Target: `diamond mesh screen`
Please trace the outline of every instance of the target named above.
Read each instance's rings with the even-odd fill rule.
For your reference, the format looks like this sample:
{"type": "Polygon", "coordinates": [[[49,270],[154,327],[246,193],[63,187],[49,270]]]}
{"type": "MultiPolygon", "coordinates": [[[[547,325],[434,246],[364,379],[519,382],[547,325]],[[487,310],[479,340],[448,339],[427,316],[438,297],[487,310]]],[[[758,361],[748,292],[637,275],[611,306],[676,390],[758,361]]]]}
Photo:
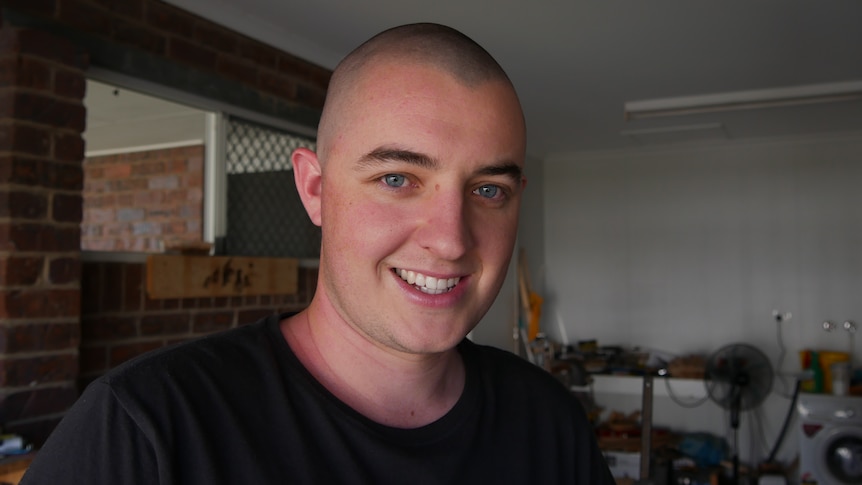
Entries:
{"type": "Polygon", "coordinates": [[[228,122],[226,142],[227,200],[227,233],[224,243],[224,253],[232,255],[274,257],[297,257],[314,258],[319,257],[320,229],[311,223],[303,207],[294,183],[290,155],[295,148],[306,147],[315,150],[315,141],[272,128],[236,118],[230,118],[228,122]]]}

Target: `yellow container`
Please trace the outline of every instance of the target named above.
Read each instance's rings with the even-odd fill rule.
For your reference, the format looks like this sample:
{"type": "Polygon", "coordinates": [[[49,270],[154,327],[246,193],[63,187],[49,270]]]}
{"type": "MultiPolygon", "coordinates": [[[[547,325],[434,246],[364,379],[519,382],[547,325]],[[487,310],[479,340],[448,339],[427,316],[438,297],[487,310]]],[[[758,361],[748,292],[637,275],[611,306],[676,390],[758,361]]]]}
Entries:
{"type": "MultiPolygon", "coordinates": [[[[812,380],[806,380],[801,383],[803,392],[821,392],[831,394],[832,390],[833,379],[831,365],[837,363],[850,362],[850,355],[845,352],[827,351],[816,351],[817,356],[822,375],[822,386],[821,390],[817,390],[816,383],[812,380]]],[[[811,368],[811,361],[812,355],[816,352],[806,349],[799,352],[801,368],[804,370],[811,368]]]]}

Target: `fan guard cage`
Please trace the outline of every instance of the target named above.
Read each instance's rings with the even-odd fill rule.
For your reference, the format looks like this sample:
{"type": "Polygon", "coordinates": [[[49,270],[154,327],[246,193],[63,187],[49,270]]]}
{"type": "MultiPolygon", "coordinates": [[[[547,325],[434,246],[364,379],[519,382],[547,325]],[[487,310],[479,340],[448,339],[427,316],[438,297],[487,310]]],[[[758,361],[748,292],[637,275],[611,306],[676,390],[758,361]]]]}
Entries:
{"type": "Polygon", "coordinates": [[[706,364],[705,375],[705,383],[710,398],[725,409],[731,409],[736,392],[740,393],[739,398],[739,411],[749,410],[756,407],[762,403],[771,391],[773,379],[773,371],[769,359],[757,348],[747,344],[738,343],[727,345],[714,352],[706,364]]]}

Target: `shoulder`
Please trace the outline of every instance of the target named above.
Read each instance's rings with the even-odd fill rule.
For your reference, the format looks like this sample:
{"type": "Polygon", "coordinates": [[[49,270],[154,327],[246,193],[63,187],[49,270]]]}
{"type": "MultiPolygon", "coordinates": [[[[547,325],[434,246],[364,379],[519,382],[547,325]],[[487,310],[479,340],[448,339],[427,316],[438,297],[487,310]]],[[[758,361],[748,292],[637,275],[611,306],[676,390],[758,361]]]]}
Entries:
{"type": "Polygon", "coordinates": [[[485,386],[492,386],[495,393],[502,393],[519,397],[518,401],[525,398],[535,402],[542,402],[547,405],[559,404],[562,408],[569,410],[576,398],[562,383],[545,370],[506,350],[465,341],[459,347],[468,366],[473,366],[479,373],[485,386]]]}
{"type": "Polygon", "coordinates": [[[224,379],[248,369],[266,362],[267,355],[276,350],[272,347],[278,343],[273,337],[273,329],[277,329],[280,316],[275,315],[257,322],[150,352],[126,362],[113,369],[96,381],[114,389],[128,389],[171,386],[177,384],[192,384],[201,379],[224,379]]]}

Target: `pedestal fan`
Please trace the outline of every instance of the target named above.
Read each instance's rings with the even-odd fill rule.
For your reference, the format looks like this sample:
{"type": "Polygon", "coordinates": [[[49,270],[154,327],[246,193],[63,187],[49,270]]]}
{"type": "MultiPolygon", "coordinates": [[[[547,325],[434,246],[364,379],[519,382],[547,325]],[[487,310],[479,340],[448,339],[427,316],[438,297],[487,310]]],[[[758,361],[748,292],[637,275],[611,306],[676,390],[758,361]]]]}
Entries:
{"type": "Polygon", "coordinates": [[[719,405],[730,412],[730,422],[733,435],[733,478],[735,485],[739,478],[739,463],[737,438],[740,416],[740,412],[755,408],[763,402],[771,391],[773,379],[773,370],[769,360],[759,349],[747,344],[738,343],[724,346],[711,355],[705,366],[705,384],[710,398],[719,405]]]}

